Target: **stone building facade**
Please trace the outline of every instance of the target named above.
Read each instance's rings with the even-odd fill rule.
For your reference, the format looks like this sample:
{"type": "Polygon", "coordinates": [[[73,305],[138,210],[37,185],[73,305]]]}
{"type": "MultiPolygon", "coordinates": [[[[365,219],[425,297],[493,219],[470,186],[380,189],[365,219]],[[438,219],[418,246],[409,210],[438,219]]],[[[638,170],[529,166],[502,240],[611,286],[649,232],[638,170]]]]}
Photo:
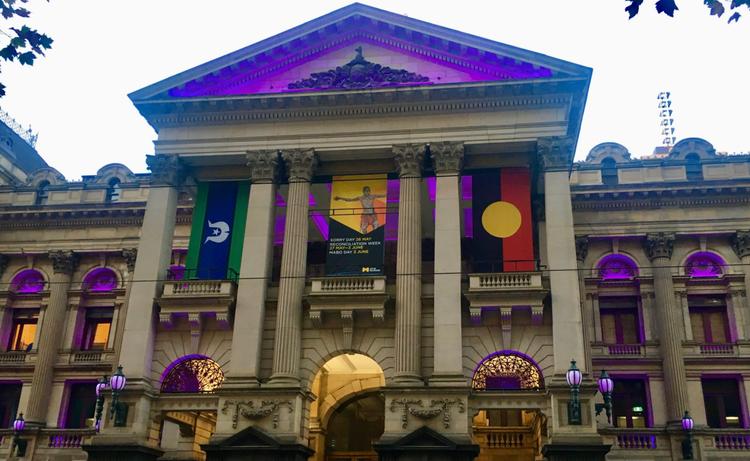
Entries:
{"type": "Polygon", "coordinates": [[[26,459],[320,460],[503,459],[682,459],[686,434],[680,427],[685,410],[692,416],[691,446],[695,459],[745,459],[750,451],[748,407],[750,336],[750,156],[717,154],[708,141],[692,137],[678,142],[666,155],[635,158],[619,143],[598,144],[583,162],[572,162],[592,71],[587,68],[362,5],[354,4],[129,95],[158,136],[147,174],[134,174],[123,165],[111,164],[79,182],[69,182],[50,166],[42,167],[0,187],[1,320],[0,417],[7,428],[21,411],[27,424],[23,432],[2,431],[2,453],[15,460],[17,440],[27,441],[26,459]],[[128,381],[116,406],[108,389],[98,413],[95,383],[120,365],[128,381]],[[349,222],[360,243],[351,254],[331,252],[338,222],[349,222]],[[604,409],[596,380],[605,369],[614,380],[611,410],[604,409]],[[359,263],[365,240],[378,250],[356,275],[339,262],[359,263]],[[584,376],[575,398],[565,378],[573,359],[584,376]],[[344,202],[353,203],[354,222],[331,212],[344,202]],[[358,189],[363,177],[373,185],[354,198],[336,191],[358,189]],[[578,399],[581,420],[576,422],[569,402],[578,399]],[[227,250],[217,271],[219,244],[227,250]],[[216,217],[222,207],[230,218],[220,222],[216,217]]]}

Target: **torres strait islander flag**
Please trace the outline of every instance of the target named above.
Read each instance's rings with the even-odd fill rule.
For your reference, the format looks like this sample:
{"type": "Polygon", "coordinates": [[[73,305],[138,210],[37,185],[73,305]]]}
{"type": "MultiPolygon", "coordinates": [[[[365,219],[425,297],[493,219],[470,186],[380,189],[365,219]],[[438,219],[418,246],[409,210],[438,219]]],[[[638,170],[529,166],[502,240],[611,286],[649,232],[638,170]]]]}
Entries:
{"type": "Polygon", "coordinates": [[[232,181],[199,183],[197,197],[193,213],[192,226],[186,264],[186,278],[219,279],[232,278],[239,274],[245,224],[249,194],[249,183],[232,181]]]}
{"type": "MultiPolygon", "coordinates": [[[[505,168],[498,170],[487,170],[472,174],[472,192],[473,252],[474,260],[479,263],[501,260],[503,272],[528,271],[535,271],[535,264],[532,231],[531,204],[531,187],[530,172],[528,168],[505,168]]],[[[487,270],[499,270],[495,267],[487,270]]]]}

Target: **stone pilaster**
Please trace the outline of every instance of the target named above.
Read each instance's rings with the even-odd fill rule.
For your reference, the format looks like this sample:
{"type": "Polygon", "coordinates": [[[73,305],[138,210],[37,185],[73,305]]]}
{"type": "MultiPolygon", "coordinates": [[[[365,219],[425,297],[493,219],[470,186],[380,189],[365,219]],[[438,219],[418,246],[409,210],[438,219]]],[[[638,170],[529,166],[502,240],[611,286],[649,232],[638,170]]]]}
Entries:
{"type": "Polygon", "coordinates": [[[127,309],[129,302],[136,261],[138,252],[137,248],[126,248],[122,250],[121,254],[126,264],[127,270],[125,289],[125,300],[118,308],[116,305],[115,315],[113,318],[113,325],[115,326],[114,343],[115,358],[114,362],[119,364],[123,339],[123,334],[125,326],[125,319],[127,315],[127,309]]]}
{"type": "Polygon", "coordinates": [[[587,274],[587,269],[584,263],[588,253],[588,249],[589,241],[588,236],[583,235],[575,236],[575,245],[579,284],[579,288],[581,303],[581,314],[583,321],[584,360],[588,370],[592,370],[591,351],[591,341],[594,336],[593,313],[590,308],[590,304],[585,301],[586,293],[585,282],[585,278],[587,274]]]}
{"type": "Polygon", "coordinates": [[[741,269],[744,273],[745,289],[746,296],[744,297],[746,305],[744,313],[746,317],[746,335],[750,335],[750,312],[747,310],[750,309],[750,297],[746,294],[750,292],[750,230],[738,230],[732,238],[732,246],[737,255],[740,259],[742,265],[741,269]]]}
{"type": "Polygon", "coordinates": [[[546,246],[551,293],[551,304],[553,315],[554,374],[563,376],[569,367],[571,359],[577,359],[583,372],[590,372],[588,365],[585,361],[584,330],[582,322],[579,276],[575,263],[577,259],[568,171],[573,157],[573,140],[568,137],[555,137],[538,139],[538,157],[544,169],[546,246]]]}
{"type": "Polygon", "coordinates": [[[645,243],[645,251],[652,264],[652,269],[654,281],[654,307],[658,321],[658,333],[663,361],[663,367],[668,415],[668,421],[679,423],[684,411],[689,410],[689,403],[686,385],[686,376],[682,353],[682,342],[684,337],[682,312],[676,301],[673,281],[672,277],[671,260],[675,238],[674,234],[661,232],[647,235],[645,243]]]}
{"type": "Polygon", "coordinates": [[[237,291],[237,297],[232,345],[232,356],[227,385],[232,386],[257,385],[259,370],[267,287],[270,276],[273,253],[273,226],[279,154],[275,149],[247,152],[247,164],[250,168],[251,186],[246,219],[240,275],[237,291]]]}
{"type": "Polygon", "coordinates": [[[10,259],[7,255],[1,254],[0,255],[0,278],[4,274],[7,267],[9,263],[10,259]]]}
{"type": "Polygon", "coordinates": [[[292,149],[281,152],[289,174],[289,189],[287,203],[286,218],[276,319],[272,376],[269,384],[281,386],[299,384],[299,366],[301,350],[301,327],[302,299],[305,282],[308,233],[308,218],[310,183],[317,160],[313,149],[292,149]]]}
{"type": "Polygon", "coordinates": [[[49,253],[53,268],[53,274],[50,280],[50,295],[39,335],[40,341],[32,382],[31,392],[26,413],[26,420],[31,424],[45,426],[48,411],[54,367],[61,341],[67,309],[68,293],[72,276],[78,264],[78,256],[71,251],[64,251],[58,250],[49,253]]]}
{"type": "Polygon", "coordinates": [[[434,369],[430,385],[466,385],[462,370],[461,257],[460,175],[464,151],[463,142],[443,142],[430,145],[436,177],[434,287],[434,337],[440,339],[434,341],[434,369]]]}
{"type": "Polygon", "coordinates": [[[421,195],[420,186],[422,181],[421,172],[425,149],[423,144],[394,145],[393,150],[400,180],[400,190],[396,279],[395,367],[394,384],[413,385],[423,385],[421,375],[421,220],[421,195]]]}

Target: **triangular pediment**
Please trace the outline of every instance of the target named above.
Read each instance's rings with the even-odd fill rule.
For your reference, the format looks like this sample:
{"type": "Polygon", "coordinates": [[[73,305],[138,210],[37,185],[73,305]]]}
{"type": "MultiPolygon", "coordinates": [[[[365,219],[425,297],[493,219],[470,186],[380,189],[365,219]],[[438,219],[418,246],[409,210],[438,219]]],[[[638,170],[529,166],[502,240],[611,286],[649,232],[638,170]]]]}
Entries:
{"type": "Polygon", "coordinates": [[[275,439],[256,427],[251,426],[218,443],[218,446],[223,447],[255,447],[276,448],[280,446],[280,445],[275,439]]]}
{"type": "Polygon", "coordinates": [[[428,427],[423,426],[410,433],[393,443],[394,447],[404,448],[411,447],[439,447],[449,449],[455,449],[457,444],[448,438],[428,427]]]}
{"type": "Polygon", "coordinates": [[[499,81],[519,81],[590,76],[590,69],[574,64],[360,4],[355,3],[280,34],[147,87],[129,95],[134,102],[156,100],[318,92],[334,90],[344,91],[409,86],[430,86],[499,81]]]}

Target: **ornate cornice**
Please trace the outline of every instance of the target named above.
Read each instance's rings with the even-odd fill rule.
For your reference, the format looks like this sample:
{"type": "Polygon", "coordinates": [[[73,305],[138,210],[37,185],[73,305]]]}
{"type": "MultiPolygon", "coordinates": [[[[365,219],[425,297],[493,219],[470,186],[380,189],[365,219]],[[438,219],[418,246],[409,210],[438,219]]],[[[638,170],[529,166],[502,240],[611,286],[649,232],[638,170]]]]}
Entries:
{"type": "Polygon", "coordinates": [[[654,261],[655,259],[664,258],[669,259],[672,257],[675,238],[675,234],[671,233],[659,232],[660,233],[648,234],[644,243],[644,247],[649,260],[654,261]]]}
{"type": "Polygon", "coordinates": [[[745,205],[750,204],[750,195],[739,193],[733,195],[698,197],[693,196],[677,197],[666,195],[671,191],[656,191],[648,197],[646,193],[639,193],[647,198],[635,198],[626,193],[615,196],[609,193],[600,194],[589,192],[584,194],[574,193],[572,197],[573,211],[598,210],[611,210],[677,208],[708,207],[745,205]]]}
{"type": "Polygon", "coordinates": [[[49,252],[49,256],[52,261],[53,269],[53,273],[60,274],[72,275],[75,271],[78,265],[79,257],[75,252],[67,250],[56,250],[49,252]]]}
{"type": "Polygon", "coordinates": [[[137,257],[137,248],[126,248],[128,249],[123,249],[121,253],[126,262],[127,267],[129,272],[131,273],[134,271],[137,257]]]}
{"type": "Polygon", "coordinates": [[[154,155],[146,155],[147,168],[151,171],[151,180],[152,184],[175,186],[179,186],[184,181],[185,175],[185,168],[183,162],[175,155],[158,154],[154,155]]]}
{"type": "Polygon", "coordinates": [[[402,144],[393,146],[394,159],[398,170],[399,177],[421,177],[423,160],[426,148],[425,144],[402,144]]]}
{"type": "Polygon", "coordinates": [[[444,174],[457,173],[461,171],[464,154],[464,144],[461,142],[444,141],[430,144],[430,150],[432,157],[434,169],[437,174],[444,174]]]}
{"type": "Polygon", "coordinates": [[[572,163],[574,154],[573,150],[574,144],[573,138],[569,136],[560,136],[554,137],[539,138],[537,142],[537,151],[539,159],[544,170],[568,170],[572,163]]]}
{"type": "Polygon", "coordinates": [[[247,165],[251,170],[250,176],[252,183],[272,183],[277,180],[279,156],[278,150],[257,150],[253,151],[247,151],[246,157],[247,161],[247,165]]]}
{"type": "Polygon", "coordinates": [[[732,236],[732,247],[736,254],[741,258],[745,257],[750,256],[750,230],[738,230],[734,236],[732,236]]]}
{"type": "Polygon", "coordinates": [[[588,253],[589,239],[587,235],[581,235],[575,236],[576,258],[578,262],[583,262],[585,259],[588,253]]]}
{"type": "Polygon", "coordinates": [[[288,149],[282,151],[281,155],[286,165],[287,170],[290,182],[310,182],[318,161],[314,149],[288,149]]]}

